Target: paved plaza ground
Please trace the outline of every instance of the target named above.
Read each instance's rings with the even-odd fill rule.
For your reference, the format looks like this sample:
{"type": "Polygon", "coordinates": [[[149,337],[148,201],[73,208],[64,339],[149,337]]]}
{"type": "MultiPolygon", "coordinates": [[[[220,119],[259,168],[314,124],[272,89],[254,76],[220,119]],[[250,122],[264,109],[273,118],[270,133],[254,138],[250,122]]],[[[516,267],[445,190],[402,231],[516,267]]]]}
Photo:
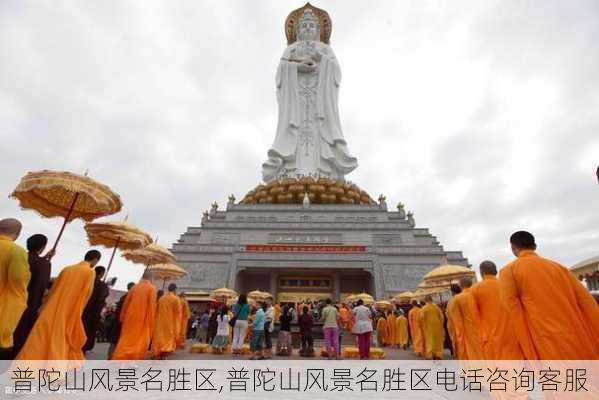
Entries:
{"type": "MultiPolygon", "coordinates": [[[[219,359],[230,359],[234,357],[230,354],[221,355],[208,353],[191,353],[189,350],[194,341],[188,339],[185,349],[181,349],[177,351],[168,358],[172,360],[189,360],[200,359],[204,360],[219,359]]],[[[409,349],[407,351],[395,348],[385,347],[386,359],[405,360],[418,360],[423,358],[416,357],[409,349]]],[[[93,360],[102,360],[107,358],[108,347],[108,343],[96,343],[93,351],[86,354],[86,358],[93,360]]],[[[293,355],[288,357],[279,357],[273,355],[273,359],[289,360],[290,359],[307,359],[299,356],[298,349],[294,349],[293,355]]],[[[324,345],[324,341],[315,339],[314,348],[319,349],[324,345]]],[[[250,355],[235,356],[236,359],[248,359],[250,355]]],[[[351,343],[344,343],[342,347],[351,346],[351,343]]],[[[450,358],[449,352],[445,358],[450,358]]],[[[276,342],[273,343],[276,347],[276,342]]]]}

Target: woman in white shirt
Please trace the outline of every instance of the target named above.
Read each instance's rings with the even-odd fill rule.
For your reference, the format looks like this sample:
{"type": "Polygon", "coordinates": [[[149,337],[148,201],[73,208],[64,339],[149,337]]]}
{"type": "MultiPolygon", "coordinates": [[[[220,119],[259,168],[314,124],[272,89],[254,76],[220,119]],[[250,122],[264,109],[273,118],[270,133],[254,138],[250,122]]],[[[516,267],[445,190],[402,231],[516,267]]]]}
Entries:
{"type": "Polygon", "coordinates": [[[370,353],[371,336],[372,330],[371,311],[363,304],[363,300],[359,299],[357,305],[352,311],[354,318],[354,322],[352,332],[358,336],[358,344],[360,359],[369,359],[370,353]]]}
{"type": "Polygon", "coordinates": [[[221,308],[221,309],[217,319],[218,326],[216,335],[212,342],[212,346],[216,353],[222,353],[224,349],[228,345],[229,333],[229,322],[228,311],[226,306],[221,308]]]}

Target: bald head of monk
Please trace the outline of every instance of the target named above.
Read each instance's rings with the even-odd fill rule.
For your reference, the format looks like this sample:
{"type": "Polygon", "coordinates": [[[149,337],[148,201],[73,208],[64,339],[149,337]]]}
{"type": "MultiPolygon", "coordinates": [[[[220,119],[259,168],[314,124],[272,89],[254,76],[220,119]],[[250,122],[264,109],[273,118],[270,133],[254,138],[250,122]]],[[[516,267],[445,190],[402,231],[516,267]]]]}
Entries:
{"type": "Polygon", "coordinates": [[[460,286],[464,289],[470,288],[472,286],[473,282],[472,278],[468,277],[465,277],[460,280],[460,286]]]}
{"type": "Polygon", "coordinates": [[[95,274],[96,272],[96,279],[100,280],[101,279],[104,277],[106,270],[106,268],[102,266],[96,266],[94,269],[95,274]]]}
{"type": "Polygon", "coordinates": [[[511,248],[513,253],[517,258],[521,251],[528,250],[534,251],[537,247],[534,236],[530,232],[524,231],[517,231],[511,235],[510,240],[511,248]]]}
{"type": "Polygon", "coordinates": [[[481,263],[479,267],[481,276],[486,276],[484,275],[491,276],[496,276],[497,274],[497,269],[496,265],[492,261],[486,260],[481,263]]]}
{"type": "Polygon", "coordinates": [[[454,283],[450,285],[450,290],[453,296],[457,295],[457,294],[461,293],[462,290],[459,284],[454,283]]]}
{"type": "Polygon", "coordinates": [[[175,293],[177,288],[176,284],[172,283],[168,285],[168,291],[172,293],[175,293]]]}
{"type": "Polygon", "coordinates": [[[0,235],[6,236],[12,239],[12,240],[16,240],[19,236],[21,232],[22,226],[21,222],[19,220],[12,218],[8,218],[0,220],[0,235]]]}
{"type": "Polygon", "coordinates": [[[84,261],[85,261],[89,263],[92,268],[94,268],[98,262],[99,262],[101,257],[101,253],[97,250],[90,250],[85,254],[84,261]]]}
{"type": "Polygon", "coordinates": [[[426,295],[424,299],[426,304],[434,302],[433,301],[433,299],[431,295],[426,295]]]}
{"type": "Polygon", "coordinates": [[[411,304],[413,308],[414,307],[419,307],[419,304],[417,300],[412,300],[411,304]]]}

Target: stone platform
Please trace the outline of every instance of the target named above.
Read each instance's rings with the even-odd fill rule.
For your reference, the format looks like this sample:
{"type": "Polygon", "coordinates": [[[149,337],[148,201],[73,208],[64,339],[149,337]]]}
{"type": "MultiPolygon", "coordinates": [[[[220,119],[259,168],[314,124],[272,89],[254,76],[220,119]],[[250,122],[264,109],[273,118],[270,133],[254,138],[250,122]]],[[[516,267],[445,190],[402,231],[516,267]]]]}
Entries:
{"type": "Polygon", "coordinates": [[[401,208],[396,211],[388,211],[384,200],[377,204],[363,205],[237,204],[231,198],[225,210],[219,210],[215,203],[209,213],[205,213],[200,226],[189,227],[172,249],[180,265],[190,272],[186,278],[177,283],[182,291],[210,290],[221,287],[229,287],[241,291],[248,291],[257,289],[270,291],[279,301],[293,301],[293,296],[320,298],[328,296],[338,300],[348,293],[366,291],[378,298],[385,298],[416,287],[426,273],[443,262],[468,266],[468,260],[459,251],[446,251],[428,229],[415,227],[415,220],[401,208]]]}

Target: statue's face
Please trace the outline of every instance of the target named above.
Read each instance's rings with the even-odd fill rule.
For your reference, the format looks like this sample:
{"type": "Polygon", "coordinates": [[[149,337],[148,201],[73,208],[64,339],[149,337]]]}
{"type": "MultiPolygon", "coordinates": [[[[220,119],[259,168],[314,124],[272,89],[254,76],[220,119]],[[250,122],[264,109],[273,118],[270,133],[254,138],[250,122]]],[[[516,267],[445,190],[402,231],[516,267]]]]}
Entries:
{"type": "Polygon", "coordinates": [[[319,27],[315,20],[302,20],[298,28],[298,36],[299,40],[319,40],[319,27]]]}

